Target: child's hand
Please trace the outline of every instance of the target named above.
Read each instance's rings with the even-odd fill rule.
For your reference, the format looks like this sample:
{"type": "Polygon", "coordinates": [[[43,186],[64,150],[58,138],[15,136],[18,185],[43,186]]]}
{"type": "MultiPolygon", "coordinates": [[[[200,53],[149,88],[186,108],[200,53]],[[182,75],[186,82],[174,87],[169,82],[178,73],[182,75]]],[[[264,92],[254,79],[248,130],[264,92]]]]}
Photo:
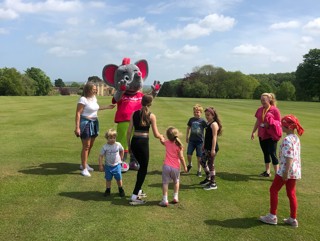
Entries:
{"type": "Polygon", "coordinates": [[[185,171],[183,172],[188,173],[187,167],[185,165],[184,170],[185,171]]]}
{"type": "Polygon", "coordinates": [[[99,165],[99,171],[102,172],[104,171],[104,169],[103,165],[99,165]]]}

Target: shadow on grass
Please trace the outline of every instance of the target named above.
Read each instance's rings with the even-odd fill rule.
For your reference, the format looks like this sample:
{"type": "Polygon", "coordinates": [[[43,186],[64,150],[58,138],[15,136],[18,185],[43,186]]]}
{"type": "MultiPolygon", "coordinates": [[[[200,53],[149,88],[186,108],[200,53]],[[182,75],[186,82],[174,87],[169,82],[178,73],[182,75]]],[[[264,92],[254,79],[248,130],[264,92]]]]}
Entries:
{"type": "MultiPolygon", "coordinates": [[[[183,190],[188,189],[186,190],[195,189],[202,189],[203,187],[199,184],[193,184],[187,185],[183,183],[180,183],[180,188],[178,189],[183,190]]],[[[155,184],[150,184],[147,186],[152,187],[159,188],[161,191],[162,185],[162,183],[153,183],[155,184]]],[[[173,189],[173,185],[172,180],[169,184],[169,189],[173,189]]]]}
{"type": "Polygon", "coordinates": [[[237,218],[222,220],[223,221],[217,220],[206,220],[204,221],[207,225],[222,226],[220,227],[230,228],[247,229],[252,228],[258,226],[265,225],[259,221],[257,217],[252,217],[250,218],[237,218]]]}
{"type": "Polygon", "coordinates": [[[160,201],[147,201],[145,204],[141,205],[130,205],[130,196],[122,197],[121,198],[117,192],[113,193],[112,192],[110,196],[105,197],[103,196],[104,192],[94,191],[88,191],[86,192],[62,192],[58,194],[61,196],[66,197],[82,201],[96,201],[100,202],[101,201],[105,202],[109,202],[113,205],[130,206],[136,207],[151,206],[158,206],[158,205],[160,201]]]}
{"type": "Polygon", "coordinates": [[[248,175],[236,173],[222,172],[217,172],[216,176],[224,180],[231,181],[237,181],[248,182],[249,180],[266,181],[273,181],[273,180],[272,176],[271,178],[262,177],[258,175],[248,175]]]}
{"type": "Polygon", "coordinates": [[[70,174],[74,174],[79,175],[79,164],[69,163],[43,163],[45,164],[41,164],[38,166],[31,166],[28,168],[23,170],[19,170],[18,172],[26,174],[39,175],[55,175],[70,174]]]}

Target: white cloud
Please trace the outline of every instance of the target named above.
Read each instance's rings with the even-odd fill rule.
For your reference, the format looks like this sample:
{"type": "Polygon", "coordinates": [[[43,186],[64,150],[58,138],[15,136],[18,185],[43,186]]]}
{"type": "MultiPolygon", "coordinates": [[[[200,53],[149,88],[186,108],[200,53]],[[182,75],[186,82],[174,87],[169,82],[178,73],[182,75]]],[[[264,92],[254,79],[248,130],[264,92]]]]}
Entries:
{"type": "Polygon", "coordinates": [[[4,28],[0,28],[0,35],[4,34],[2,35],[7,34],[8,34],[8,30],[7,30],[4,28]]]}
{"type": "Polygon", "coordinates": [[[48,53],[54,55],[58,57],[76,57],[81,56],[86,54],[86,51],[82,50],[78,50],[66,48],[67,47],[56,46],[51,48],[47,51],[48,53]]]}
{"type": "Polygon", "coordinates": [[[289,59],[287,57],[283,56],[271,56],[271,58],[270,58],[272,62],[277,62],[284,63],[289,61],[289,59]]]}
{"type": "Polygon", "coordinates": [[[181,29],[177,29],[169,31],[170,36],[174,38],[178,38],[193,39],[204,36],[208,36],[209,35],[214,31],[225,31],[229,30],[233,27],[235,23],[235,19],[221,15],[214,14],[210,14],[196,23],[192,23],[187,25],[183,28],[181,29]]]}
{"type": "Polygon", "coordinates": [[[135,27],[144,25],[146,22],[145,23],[145,18],[141,17],[138,18],[126,20],[117,25],[120,27],[123,28],[135,27]]]}
{"type": "Polygon", "coordinates": [[[18,16],[18,13],[11,9],[6,9],[0,8],[0,19],[4,19],[11,20],[18,18],[19,14],[18,16]]]}
{"type": "Polygon", "coordinates": [[[308,22],[303,28],[306,30],[307,30],[313,33],[320,33],[320,18],[317,18],[313,20],[308,22]]]}
{"type": "Polygon", "coordinates": [[[184,45],[181,49],[174,51],[173,51],[169,49],[165,50],[164,54],[162,55],[157,55],[157,57],[155,58],[159,59],[164,58],[162,57],[169,59],[180,59],[188,57],[192,57],[194,53],[195,54],[198,53],[200,49],[199,48],[198,46],[184,45]]]}
{"type": "Polygon", "coordinates": [[[274,30],[285,29],[292,29],[300,27],[300,23],[297,21],[289,21],[287,22],[283,22],[275,23],[270,26],[270,29],[276,29],[274,30]]]}
{"type": "Polygon", "coordinates": [[[70,12],[82,9],[82,5],[80,1],[74,0],[67,1],[61,0],[47,0],[43,2],[30,3],[26,3],[20,0],[6,0],[4,4],[8,9],[18,12],[23,13],[27,13],[48,12],[70,12]]]}
{"type": "Polygon", "coordinates": [[[254,45],[248,44],[245,44],[238,46],[233,49],[232,53],[238,55],[271,55],[272,53],[270,50],[265,47],[261,45],[254,45]]]}

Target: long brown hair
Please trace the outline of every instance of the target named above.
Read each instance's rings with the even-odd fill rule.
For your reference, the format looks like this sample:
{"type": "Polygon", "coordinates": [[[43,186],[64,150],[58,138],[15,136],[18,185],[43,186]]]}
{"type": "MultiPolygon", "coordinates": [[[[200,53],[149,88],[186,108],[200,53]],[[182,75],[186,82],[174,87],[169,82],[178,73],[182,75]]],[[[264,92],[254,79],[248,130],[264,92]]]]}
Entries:
{"type": "Polygon", "coordinates": [[[214,107],[207,107],[205,110],[206,113],[207,111],[213,115],[213,121],[217,122],[217,123],[219,127],[219,131],[218,129],[217,135],[220,136],[222,135],[222,126],[221,121],[219,117],[217,112],[214,107]]]}
{"type": "Polygon", "coordinates": [[[141,101],[142,107],[140,111],[140,125],[142,126],[146,126],[150,125],[151,122],[150,117],[151,112],[149,111],[149,107],[151,106],[153,99],[154,98],[150,95],[144,95],[141,101]]]}
{"type": "Polygon", "coordinates": [[[96,86],[94,82],[89,81],[89,82],[86,83],[83,88],[83,96],[86,97],[90,97],[92,94],[92,89],[96,86]]]}

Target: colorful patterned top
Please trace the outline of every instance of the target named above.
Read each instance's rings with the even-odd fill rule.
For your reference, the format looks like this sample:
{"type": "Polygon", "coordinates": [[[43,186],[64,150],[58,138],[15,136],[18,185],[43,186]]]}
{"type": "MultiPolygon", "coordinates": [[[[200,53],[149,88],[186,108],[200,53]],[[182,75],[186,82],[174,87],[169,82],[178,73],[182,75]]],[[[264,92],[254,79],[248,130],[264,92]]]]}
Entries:
{"type": "Polygon", "coordinates": [[[278,172],[276,173],[282,177],[285,171],[287,163],[286,162],[286,157],[294,159],[293,160],[293,161],[288,173],[288,179],[301,179],[301,167],[300,146],[300,140],[298,136],[294,134],[288,134],[283,140],[283,141],[280,146],[279,158],[280,166],[278,172]]]}

